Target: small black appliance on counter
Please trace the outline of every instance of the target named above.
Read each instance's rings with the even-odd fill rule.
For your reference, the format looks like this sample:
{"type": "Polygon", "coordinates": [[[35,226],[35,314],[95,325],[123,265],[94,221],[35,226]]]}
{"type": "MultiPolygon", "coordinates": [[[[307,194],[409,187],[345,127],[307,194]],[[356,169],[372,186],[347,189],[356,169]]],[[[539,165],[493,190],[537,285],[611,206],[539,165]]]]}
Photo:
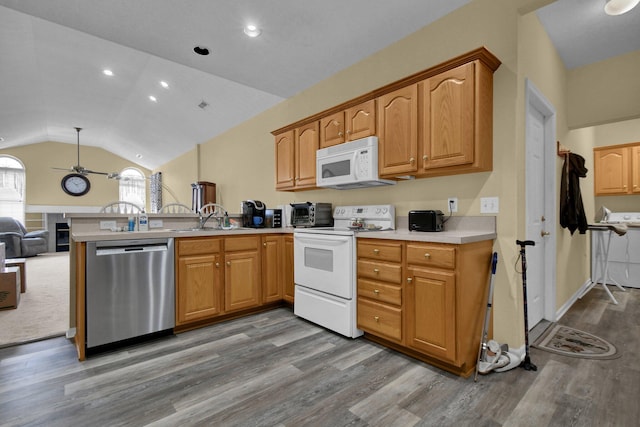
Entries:
{"type": "Polygon", "coordinates": [[[266,208],[265,204],[260,201],[256,200],[247,200],[242,202],[242,215],[243,227],[256,228],[264,228],[265,226],[266,208]]]}
{"type": "Polygon", "coordinates": [[[444,231],[444,215],[442,211],[438,210],[413,210],[408,212],[408,227],[410,231],[435,232],[444,231]]]}
{"type": "Polygon", "coordinates": [[[265,218],[265,224],[266,228],[282,228],[282,209],[266,209],[265,218]]]}

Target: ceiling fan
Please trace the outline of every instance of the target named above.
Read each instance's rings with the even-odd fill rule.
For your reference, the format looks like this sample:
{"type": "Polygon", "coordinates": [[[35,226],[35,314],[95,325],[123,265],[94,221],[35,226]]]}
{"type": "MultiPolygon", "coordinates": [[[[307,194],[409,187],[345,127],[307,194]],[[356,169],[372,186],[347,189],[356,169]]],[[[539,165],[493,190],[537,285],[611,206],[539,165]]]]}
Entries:
{"type": "Polygon", "coordinates": [[[77,135],[77,164],[69,168],[64,168],[52,167],[52,169],[61,170],[78,174],[85,176],[89,174],[96,174],[108,176],[110,174],[106,172],[95,171],[87,169],[80,165],[80,148],[79,135],[82,128],[76,127],[77,135]]]}

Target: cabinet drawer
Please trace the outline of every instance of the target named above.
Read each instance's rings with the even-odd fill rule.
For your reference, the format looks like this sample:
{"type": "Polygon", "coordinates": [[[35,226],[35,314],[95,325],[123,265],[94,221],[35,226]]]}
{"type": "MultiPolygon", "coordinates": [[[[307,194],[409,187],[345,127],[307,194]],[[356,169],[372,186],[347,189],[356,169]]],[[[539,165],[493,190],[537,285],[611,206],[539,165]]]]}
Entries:
{"type": "Polygon", "coordinates": [[[234,251],[248,250],[257,249],[259,246],[259,238],[256,236],[250,236],[246,237],[237,237],[225,238],[225,252],[234,251]]]}
{"type": "Polygon", "coordinates": [[[407,263],[435,267],[451,269],[455,268],[455,247],[429,245],[407,244],[407,263]]]}
{"type": "Polygon", "coordinates": [[[359,297],[364,297],[381,302],[393,304],[400,306],[402,302],[402,291],[401,287],[359,278],[357,285],[357,293],[359,297]]]}
{"type": "Polygon", "coordinates": [[[400,309],[369,301],[362,298],[358,298],[357,316],[358,320],[358,328],[362,329],[375,335],[381,335],[398,341],[402,341],[402,318],[400,309]]]}
{"type": "Polygon", "coordinates": [[[221,239],[213,238],[181,238],[177,240],[178,256],[204,254],[208,254],[220,252],[221,248],[221,239]]]}
{"type": "Polygon", "coordinates": [[[393,283],[400,284],[402,279],[402,268],[400,264],[396,264],[386,263],[363,259],[358,259],[357,264],[357,273],[358,277],[364,277],[393,283]]]}
{"type": "Polygon", "coordinates": [[[357,244],[357,256],[394,262],[401,262],[402,258],[402,243],[382,243],[378,241],[374,241],[358,239],[357,244]]]}

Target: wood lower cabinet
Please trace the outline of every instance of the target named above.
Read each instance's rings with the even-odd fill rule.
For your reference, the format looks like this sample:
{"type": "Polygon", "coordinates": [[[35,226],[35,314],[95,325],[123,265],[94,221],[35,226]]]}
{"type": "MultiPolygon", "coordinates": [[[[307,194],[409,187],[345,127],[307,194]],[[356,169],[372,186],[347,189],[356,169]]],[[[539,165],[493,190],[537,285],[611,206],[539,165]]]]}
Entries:
{"type": "Polygon", "coordinates": [[[258,235],[248,237],[233,237],[224,239],[224,298],[225,312],[255,307],[259,306],[262,302],[261,297],[261,267],[258,235]]]}
{"type": "Polygon", "coordinates": [[[177,274],[176,299],[176,325],[178,326],[214,317],[223,312],[223,270],[221,266],[221,259],[222,239],[202,238],[203,239],[177,239],[176,250],[177,274]]]}
{"type": "Polygon", "coordinates": [[[357,324],[358,328],[397,343],[403,343],[403,332],[402,309],[403,305],[402,288],[403,275],[402,256],[402,243],[390,241],[372,241],[368,239],[358,239],[357,244],[357,324]]]}
{"type": "Polygon", "coordinates": [[[621,195],[640,194],[640,144],[638,143],[619,145],[594,148],[594,171],[595,169],[594,190],[596,196],[613,195],[621,195]]]}
{"type": "Polygon", "coordinates": [[[486,295],[493,241],[485,241],[459,245],[361,238],[358,243],[358,327],[364,330],[368,338],[462,376],[469,376],[474,371],[486,302],[486,295]]]}
{"type": "Polygon", "coordinates": [[[262,237],[262,293],[262,299],[263,303],[278,301],[283,298],[284,272],[285,267],[284,258],[285,254],[284,249],[284,236],[280,235],[268,235],[262,237]]]}
{"type": "Polygon", "coordinates": [[[284,235],[284,255],[283,260],[284,264],[282,282],[283,280],[283,299],[289,303],[294,303],[295,286],[294,279],[294,250],[293,235],[284,235]]]}

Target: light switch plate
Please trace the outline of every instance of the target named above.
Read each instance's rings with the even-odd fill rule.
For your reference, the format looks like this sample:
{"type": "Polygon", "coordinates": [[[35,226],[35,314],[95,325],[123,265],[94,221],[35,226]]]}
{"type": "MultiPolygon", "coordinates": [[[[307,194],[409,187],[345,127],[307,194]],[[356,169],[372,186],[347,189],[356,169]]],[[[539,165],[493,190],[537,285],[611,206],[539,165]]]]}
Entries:
{"type": "Polygon", "coordinates": [[[154,219],[149,221],[149,228],[163,228],[163,220],[159,219],[154,219]]]}
{"type": "Polygon", "coordinates": [[[499,197],[485,197],[480,199],[481,206],[480,207],[480,213],[499,213],[499,197]]]}
{"type": "Polygon", "coordinates": [[[112,228],[116,228],[116,221],[114,220],[101,220],[100,223],[100,229],[103,230],[111,230],[112,228]]]}

